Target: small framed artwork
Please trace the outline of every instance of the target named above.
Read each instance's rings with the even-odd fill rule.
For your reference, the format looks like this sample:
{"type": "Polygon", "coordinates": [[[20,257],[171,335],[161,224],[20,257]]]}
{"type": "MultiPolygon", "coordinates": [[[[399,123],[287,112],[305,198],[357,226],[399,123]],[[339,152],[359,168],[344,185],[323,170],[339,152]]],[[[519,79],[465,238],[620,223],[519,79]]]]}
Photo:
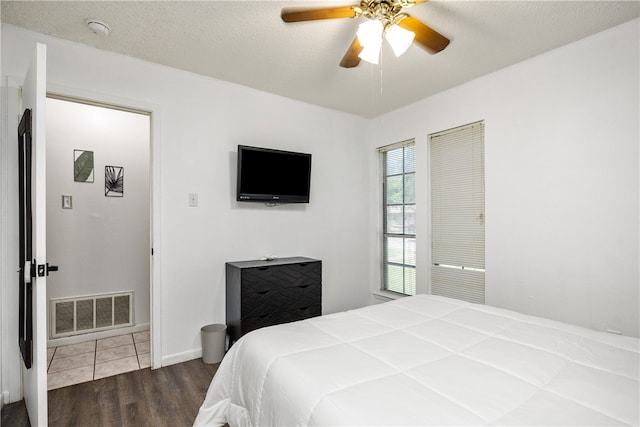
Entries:
{"type": "Polygon", "coordinates": [[[123,197],[123,191],[124,169],[123,167],[115,166],[105,166],[105,197],[123,197]]]}
{"type": "Polygon", "coordinates": [[[94,155],[93,151],[79,150],[74,150],[74,182],[94,182],[94,155]]]}
{"type": "Polygon", "coordinates": [[[72,209],[72,196],[70,195],[62,195],[62,209],[72,209]]]}

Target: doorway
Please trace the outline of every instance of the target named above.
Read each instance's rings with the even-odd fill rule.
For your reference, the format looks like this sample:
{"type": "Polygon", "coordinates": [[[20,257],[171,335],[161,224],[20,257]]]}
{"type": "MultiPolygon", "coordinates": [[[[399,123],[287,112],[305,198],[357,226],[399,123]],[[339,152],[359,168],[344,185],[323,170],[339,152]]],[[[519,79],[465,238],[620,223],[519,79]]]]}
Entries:
{"type": "Polygon", "coordinates": [[[151,270],[151,197],[150,173],[151,145],[151,114],[144,112],[48,94],[46,103],[47,170],[47,251],[60,269],[55,276],[50,276],[47,289],[49,389],[105,377],[105,372],[112,375],[150,366],[151,270]]]}

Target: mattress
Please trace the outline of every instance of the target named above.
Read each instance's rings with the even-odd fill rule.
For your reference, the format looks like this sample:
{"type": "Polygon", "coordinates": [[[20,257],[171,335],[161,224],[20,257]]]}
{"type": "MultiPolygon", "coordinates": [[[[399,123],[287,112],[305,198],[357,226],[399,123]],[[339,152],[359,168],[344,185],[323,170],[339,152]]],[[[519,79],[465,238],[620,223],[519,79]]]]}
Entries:
{"type": "Polygon", "coordinates": [[[211,383],[194,425],[271,426],[391,425],[395,426],[428,425],[528,425],[603,426],[639,424],[639,339],[608,334],[510,311],[431,295],[418,295],[359,309],[261,329],[248,334],[236,342],[225,356],[211,383]]]}

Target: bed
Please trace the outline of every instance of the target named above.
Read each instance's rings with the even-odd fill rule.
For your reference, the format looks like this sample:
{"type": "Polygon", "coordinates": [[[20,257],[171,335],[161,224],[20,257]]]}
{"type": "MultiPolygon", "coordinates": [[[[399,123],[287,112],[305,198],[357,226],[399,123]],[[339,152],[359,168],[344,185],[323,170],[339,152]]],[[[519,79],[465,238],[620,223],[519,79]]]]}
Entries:
{"type": "Polygon", "coordinates": [[[461,425],[544,425],[639,425],[639,339],[608,334],[497,308],[429,295],[419,295],[359,309],[261,329],[247,334],[233,345],[224,358],[209,388],[194,425],[269,426],[391,425],[396,426],[461,425]]]}

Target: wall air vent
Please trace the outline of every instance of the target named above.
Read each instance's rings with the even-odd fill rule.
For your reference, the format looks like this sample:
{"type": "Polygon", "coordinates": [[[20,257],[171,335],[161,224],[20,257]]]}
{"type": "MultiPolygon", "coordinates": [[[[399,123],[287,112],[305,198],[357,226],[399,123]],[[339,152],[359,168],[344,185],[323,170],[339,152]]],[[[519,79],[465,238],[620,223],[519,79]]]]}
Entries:
{"type": "Polygon", "coordinates": [[[124,327],[133,325],[133,292],[125,292],[66,298],[50,299],[50,338],[58,338],[124,327]]]}

